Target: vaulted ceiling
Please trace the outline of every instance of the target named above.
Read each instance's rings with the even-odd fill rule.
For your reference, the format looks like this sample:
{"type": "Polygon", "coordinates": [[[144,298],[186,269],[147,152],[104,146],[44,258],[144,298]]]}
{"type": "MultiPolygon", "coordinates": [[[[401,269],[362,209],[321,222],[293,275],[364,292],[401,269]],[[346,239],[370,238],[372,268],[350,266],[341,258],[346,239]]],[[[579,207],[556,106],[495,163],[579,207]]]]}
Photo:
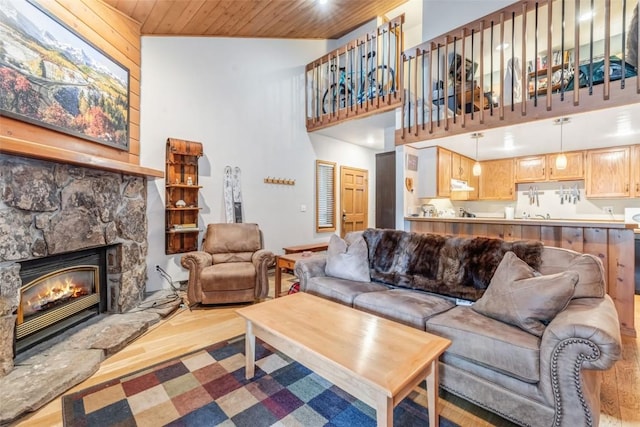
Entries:
{"type": "Polygon", "coordinates": [[[328,0],[324,2],[317,0],[103,0],[108,4],[141,23],[141,31],[143,35],[210,36],[229,37],[276,38],[333,39],[342,36],[374,18],[379,17],[409,0],[328,0]]]}

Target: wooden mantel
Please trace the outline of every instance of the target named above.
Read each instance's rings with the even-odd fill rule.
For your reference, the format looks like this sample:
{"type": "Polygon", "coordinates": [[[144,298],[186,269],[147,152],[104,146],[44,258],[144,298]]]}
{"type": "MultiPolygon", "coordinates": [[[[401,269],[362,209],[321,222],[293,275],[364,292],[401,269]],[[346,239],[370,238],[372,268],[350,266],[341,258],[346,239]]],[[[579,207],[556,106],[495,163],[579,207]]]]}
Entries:
{"type": "Polygon", "coordinates": [[[153,169],[117,160],[105,158],[38,143],[10,137],[2,136],[0,139],[0,152],[7,154],[53,161],[91,168],[137,176],[143,176],[153,178],[164,178],[164,171],[153,169]]]}

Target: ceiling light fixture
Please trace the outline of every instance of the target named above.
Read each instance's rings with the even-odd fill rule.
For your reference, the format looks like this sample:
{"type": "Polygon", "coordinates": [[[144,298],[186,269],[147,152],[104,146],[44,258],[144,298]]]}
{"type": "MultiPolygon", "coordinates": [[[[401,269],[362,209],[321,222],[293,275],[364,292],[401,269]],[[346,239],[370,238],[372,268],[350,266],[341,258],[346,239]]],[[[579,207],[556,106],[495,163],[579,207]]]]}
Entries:
{"type": "Polygon", "coordinates": [[[475,164],[473,165],[472,172],[473,176],[480,176],[481,174],[482,169],[480,164],[478,160],[478,139],[484,135],[481,133],[476,132],[471,134],[471,138],[475,138],[476,144],[476,149],[475,164]]]}
{"type": "Polygon", "coordinates": [[[318,0],[318,2],[320,5],[324,5],[327,4],[328,0],[318,0]]]}
{"type": "Polygon", "coordinates": [[[560,125],[560,154],[556,158],[555,165],[556,169],[561,170],[566,169],[567,165],[567,158],[563,151],[563,123],[570,123],[570,118],[566,117],[562,117],[554,120],[554,124],[560,125]]]}

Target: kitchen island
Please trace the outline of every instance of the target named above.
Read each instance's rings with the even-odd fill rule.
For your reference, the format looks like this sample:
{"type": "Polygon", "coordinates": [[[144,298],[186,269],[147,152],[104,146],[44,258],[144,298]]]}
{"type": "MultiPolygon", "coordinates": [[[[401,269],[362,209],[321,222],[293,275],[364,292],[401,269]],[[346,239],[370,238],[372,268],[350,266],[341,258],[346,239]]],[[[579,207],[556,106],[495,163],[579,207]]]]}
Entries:
{"type": "Polygon", "coordinates": [[[476,236],[498,238],[506,240],[541,240],[545,245],[571,249],[578,252],[591,254],[600,258],[604,266],[608,292],[615,304],[619,317],[621,334],[636,337],[634,321],[634,303],[635,281],[634,265],[635,259],[634,234],[635,225],[625,223],[621,221],[550,219],[515,219],[509,220],[502,218],[471,218],[453,217],[449,218],[431,217],[405,217],[409,230],[415,232],[467,237],[476,236]]]}

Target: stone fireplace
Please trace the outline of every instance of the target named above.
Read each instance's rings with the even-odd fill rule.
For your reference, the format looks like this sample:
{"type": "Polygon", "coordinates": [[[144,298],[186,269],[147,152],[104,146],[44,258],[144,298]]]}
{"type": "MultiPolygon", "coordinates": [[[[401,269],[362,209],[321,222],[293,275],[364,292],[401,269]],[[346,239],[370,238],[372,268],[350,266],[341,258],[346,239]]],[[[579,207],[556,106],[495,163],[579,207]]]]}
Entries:
{"type": "MultiPolygon", "coordinates": [[[[42,259],[61,259],[65,255],[79,253],[91,248],[104,248],[106,262],[103,287],[103,307],[114,313],[124,312],[134,307],[143,299],[146,277],[147,233],[146,208],[146,178],[75,166],[0,154],[0,376],[6,375],[13,367],[13,346],[18,315],[24,317],[24,311],[19,310],[21,289],[25,284],[20,270],[42,259]]],[[[79,273],[83,281],[94,273],[79,273]]]]}

